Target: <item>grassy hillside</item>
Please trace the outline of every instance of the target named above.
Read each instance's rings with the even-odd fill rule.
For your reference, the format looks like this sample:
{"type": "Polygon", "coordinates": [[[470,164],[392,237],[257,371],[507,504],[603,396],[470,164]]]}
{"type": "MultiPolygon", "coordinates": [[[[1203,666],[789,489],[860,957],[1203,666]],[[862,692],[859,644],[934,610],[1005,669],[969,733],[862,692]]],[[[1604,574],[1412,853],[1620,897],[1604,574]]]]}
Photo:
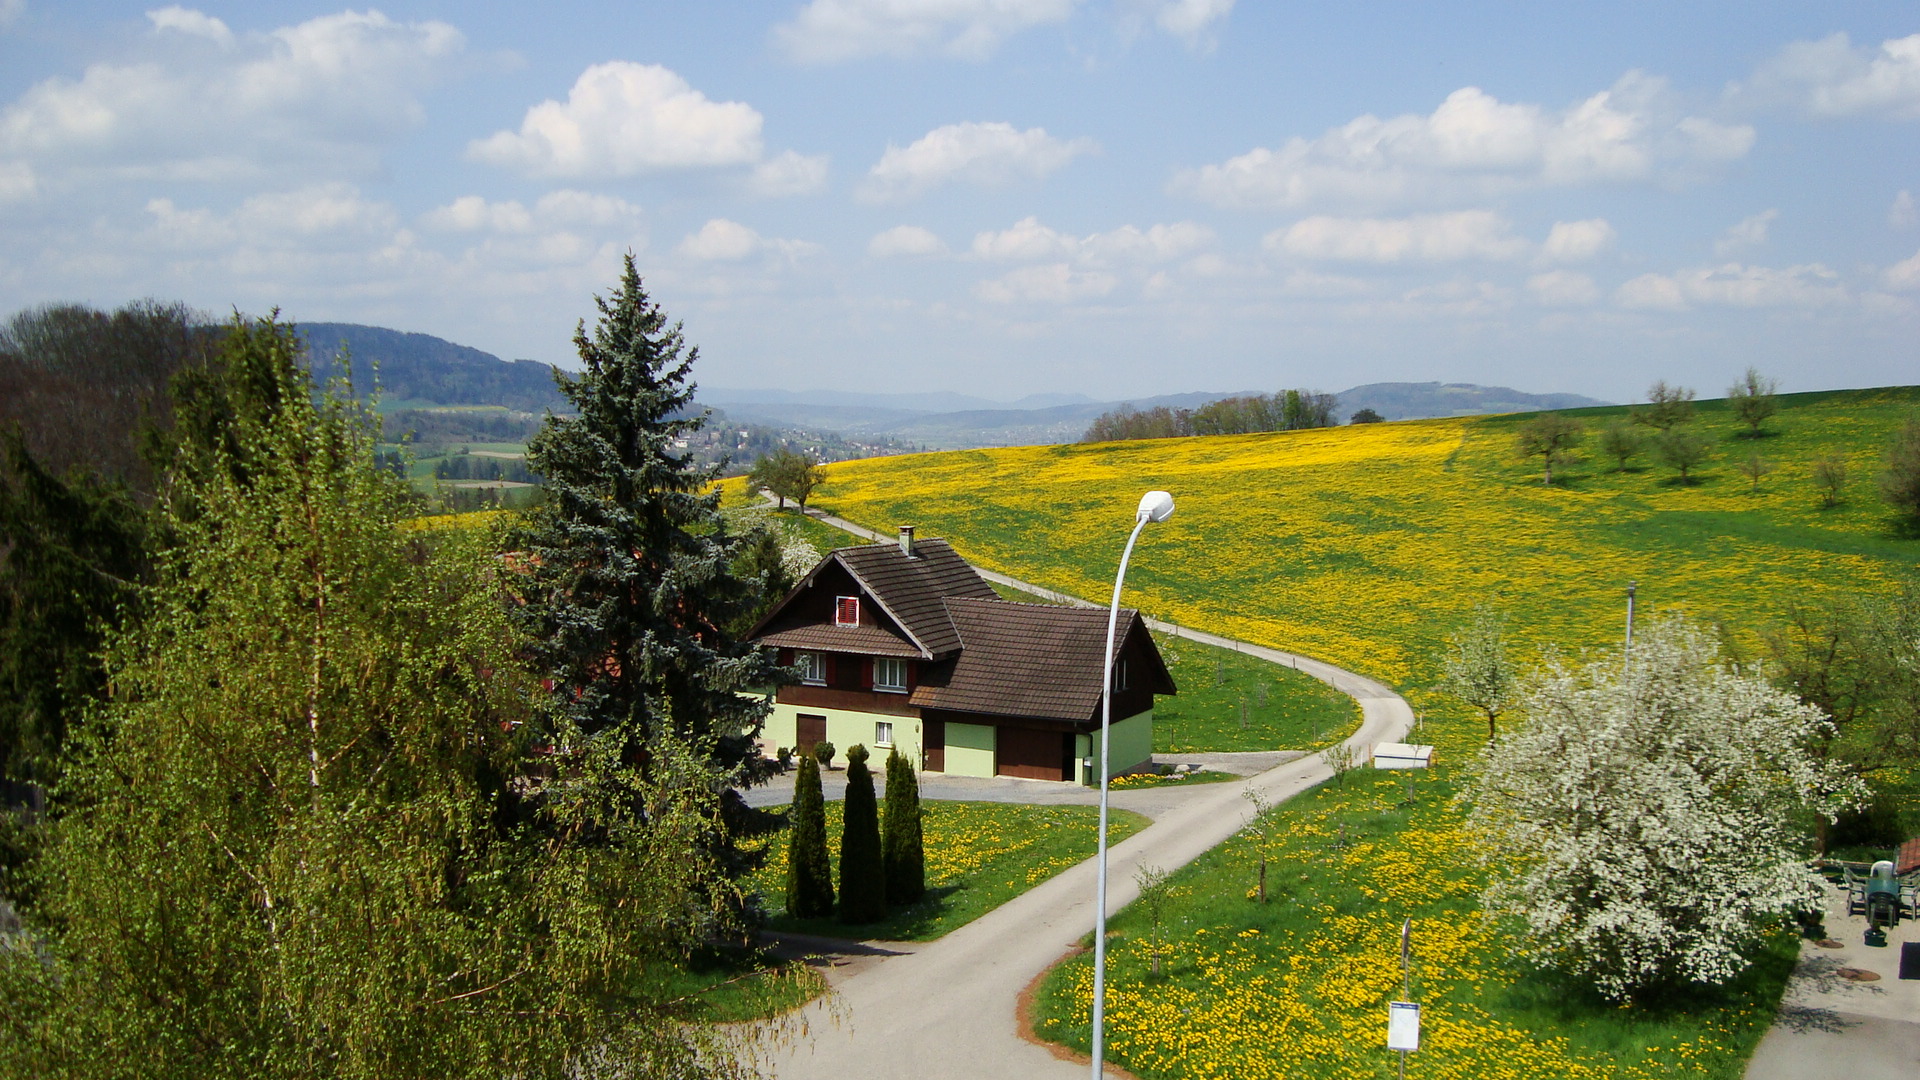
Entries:
{"type": "MultiPolygon", "coordinates": [[[[835,464],[815,503],[876,528],[914,521],[923,535],[948,536],[971,561],[1079,595],[1104,595],[1139,492],[1163,486],[1179,500],[1175,518],[1146,532],[1130,572],[1128,601],[1161,616],[1340,662],[1407,688],[1431,682],[1436,649],[1479,601],[1510,611],[1517,640],[1575,647],[1613,643],[1620,636],[1625,585],[1637,580],[1643,612],[1678,608],[1748,635],[1775,621],[1789,602],[1829,593],[1880,589],[1915,567],[1920,541],[1898,534],[1874,486],[1888,435],[1920,404],[1920,387],[1789,396],[1763,438],[1749,440],[1719,402],[1702,403],[1694,426],[1713,443],[1715,457],[1685,486],[1645,458],[1621,472],[1592,453],[1544,487],[1535,466],[1513,456],[1514,433],[1523,415],[1403,422],[1262,435],[940,453],[835,464]],[[1809,479],[1812,461],[1829,452],[1845,455],[1850,472],[1844,503],[1826,510],[1809,479]],[[1734,465],[1756,452],[1776,466],[1755,492],[1734,465]]],[[[1624,408],[1574,411],[1595,432],[1624,408]]]]}

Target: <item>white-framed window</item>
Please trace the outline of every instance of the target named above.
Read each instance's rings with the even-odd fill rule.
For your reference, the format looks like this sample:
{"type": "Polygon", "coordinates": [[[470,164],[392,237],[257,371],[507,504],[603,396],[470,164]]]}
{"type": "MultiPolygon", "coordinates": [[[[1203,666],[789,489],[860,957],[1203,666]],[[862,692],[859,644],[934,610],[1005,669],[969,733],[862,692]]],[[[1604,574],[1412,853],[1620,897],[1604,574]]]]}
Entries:
{"type": "Polygon", "coordinates": [[[893,723],[884,721],[875,721],[875,727],[874,742],[876,746],[891,746],[893,723]]]}
{"type": "Polygon", "coordinates": [[[882,691],[905,692],[907,688],[907,661],[895,658],[876,658],[873,663],[873,686],[875,690],[882,691]]]}
{"type": "Polygon", "coordinates": [[[801,651],[795,654],[795,662],[802,682],[811,685],[824,685],[826,681],[824,656],[819,652],[801,651]]]}
{"type": "Polygon", "coordinates": [[[838,596],[835,603],[835,625],[844,627],[859,626],[859,598],[855,596],[838,596]]]}

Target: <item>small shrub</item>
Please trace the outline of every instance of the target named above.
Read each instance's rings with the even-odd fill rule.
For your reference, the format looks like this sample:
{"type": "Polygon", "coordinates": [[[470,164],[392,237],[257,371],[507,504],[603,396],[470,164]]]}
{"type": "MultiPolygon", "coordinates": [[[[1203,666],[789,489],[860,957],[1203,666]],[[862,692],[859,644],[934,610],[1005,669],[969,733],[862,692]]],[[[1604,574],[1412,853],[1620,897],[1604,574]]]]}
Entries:
{"type": "Polygon", "coordinates": [[[836,747],[830,741],[822,740],[813,747],[813,755],[815,759],[823,769],[829,768],[836,753],[836,747]]]}

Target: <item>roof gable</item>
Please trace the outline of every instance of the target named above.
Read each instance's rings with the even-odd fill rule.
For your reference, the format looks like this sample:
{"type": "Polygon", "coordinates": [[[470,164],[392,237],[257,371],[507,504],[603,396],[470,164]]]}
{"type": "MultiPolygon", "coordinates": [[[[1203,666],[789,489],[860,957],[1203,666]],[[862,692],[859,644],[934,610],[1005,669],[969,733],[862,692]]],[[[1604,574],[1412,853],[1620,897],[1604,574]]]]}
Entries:
{"type": "MultiPolygon", "coordinates": [[[[936,683],[923,683],[910,698],[915,705],[937,709],[1085,722],[1094,718],[1100,704],[1108,612],[1105,608],[1080,608],[973,598],[950,598],[945,604],[964,644],[950,671],[936,683]]],[[[1159,695],[1177,692],[1157,648],[1136,610],[1122,609],[1116,629],[1116,656],[1134,656],[1146,662],[1137,684],[1159,695]]]]}
{"type": "Polygon", "coordinates": [[[829,553],[783,601],[747,634],[748,640],[768,639],[765,643],[882,652],[866,627],[820,627],[816,618],[795,619],[795,611],[816,588],[828,586],[839,570],[846,574],[887,618],[880,626],[891,638],[894,626],[905,639],[892,638],[895,649],[907,643],[925,659],[944,657],[960,650],[962,641],[943,602],[950,597],[991,600],[997,596],[989,584],[942,539],[926,539],[915,542],[915,556],[910,558],[895,544],[882,544],[838,549],[829,553]],[[807,625],[806,642],[784,640],[800,630],[800,622],[807,625]]]}

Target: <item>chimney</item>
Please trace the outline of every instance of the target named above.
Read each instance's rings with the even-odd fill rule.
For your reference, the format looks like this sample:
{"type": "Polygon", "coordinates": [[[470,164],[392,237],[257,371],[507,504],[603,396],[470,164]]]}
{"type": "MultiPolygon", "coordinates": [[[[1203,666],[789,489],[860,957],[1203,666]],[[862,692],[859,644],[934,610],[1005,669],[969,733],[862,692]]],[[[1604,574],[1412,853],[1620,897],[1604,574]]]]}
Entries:
{"type": "Polygon", "coordinates": [[[915,526],[903,525],[899,527],[899,545],[902,552],[909,559],[917,558],[914,542],[915,526]]]}

